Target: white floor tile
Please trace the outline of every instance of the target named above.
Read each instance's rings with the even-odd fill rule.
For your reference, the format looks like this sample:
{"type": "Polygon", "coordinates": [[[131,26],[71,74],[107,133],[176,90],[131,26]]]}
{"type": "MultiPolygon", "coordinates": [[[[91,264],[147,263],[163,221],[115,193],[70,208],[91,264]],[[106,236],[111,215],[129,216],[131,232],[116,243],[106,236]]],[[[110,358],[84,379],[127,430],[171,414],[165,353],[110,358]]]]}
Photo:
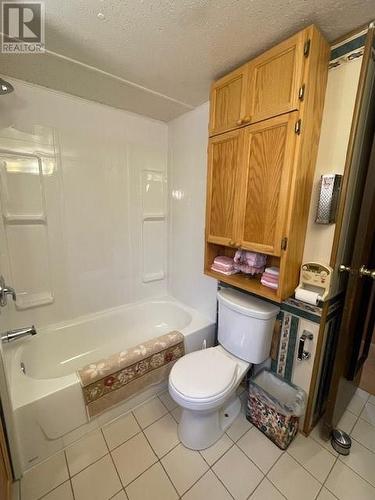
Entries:
{"type": "Polygon", "coordinates": [[[323,487],[319,494],[317,498],[317,500],[335,500],[337,499],[327,488],[323,487]]]}
{"type": "Polygon", "coordinates": [[[248,498],[264,477],[260,470],[256,467],[238,447],[234,445],[213,467],[214,472],[220,479],[232,495],[237,500],[244,500],[248,498]]]}
{"type": "Polygon", "coordinates": [[[236,442],[237,441],[249,430],[254,426],[246,419],[245,413],[241,411],[237,418],[236,419],[233,423],[227,430],[226,432],[231,439],[236,442]]]}
{"type": "Polygon", "coordinates": [[[76,474],[89,465],[90,465],[108,453],[108,450],[102,434],[100,430],[93,431],[80,440],[66,449],[66,453],[68,466],[71,476],[76,474]]]}
{"type": "Polygon", "coordinates": [[[237,443],[237,444],[252,461],[266,474],[274,464],[283,452],[257,428],[254,427],[246,433],[237,443]]]}
{"type": "Polygon", "coordinates": [[[340,455],[339,458],[343,463],[352,469],[356,472],[363,478],[369,482],[375,487],[375,453],[372,452],[353,439],[352,441],[352,445],[349,456],[344,456],[340,455]]]}
{"type": "Polygon", "coordinates": [[[69,476],[64,453],[60,452],[44,462],[36,466],[29,471],[25,473],[21,481],[21,496],[22,500],[34,500],[39,498],[69,479],[69,476]]]}
{"type": "Polygon", "coordinates": [[[363,419],[359,418],[351,433],[352,437],[375,453],[375,427],[370,424],[363,419]]]}
{"type": "Polygon", "coordinates": [[[375,404],[368,402],[363,409],[363,410],[360,416],[361,418],[375,427],[375,404]]]}
{"type": "Polygon", "coordinates": [[[173,486],[160,463],[156,463],[128,486],[126,490],[129,500],[175,500],[179,498],[173,486]]]}
{"type": "Polygon", "coordinates": [[[128,500],[128,498],[124,490],[122,490],[109,500],[128,500]]]}
{"type": "Polygon", "coordinates": [[[367,401],[368,397],[363,394],[363,393],[359,392],[355,392],[352,399],[349,404],[347,408],[349,411],[358,416],[359,416],[361,412],[367,401]]]}
{"type": "Polygon", "coordinates": [[[248,500],[285,500],[285,498],[275,487],[267,478],[263,480],[248,500]]]}
{"type": "Polygon", "coordinates": [[[128,413],[112,422],[102,428],[104,436],[110,450],[111,450],[123,443],[135,435],[141,430],[139,426],[132,413],[128,413]]]}
{"type": "Polygon", "coordinates": [[[182,412],[182,408],[178,406],[178,407],[174,409],[171,413],[173,417],[176,421],[178,424],[180,421],[182,412]]]}
{"type": "Polygon", "coordinates": [[[350,434],[358,418],[358,416],[353,414],[349,410],[345,410],[343,414],[337,425],[337,428],[342,430],[347,433],[350,434]]]}
{"type": "Polygon", "coordinates": [[[200,452],[203,457],[210,466],[211,466],[233,445],[233,441],[225,434],[215,443],[215,444],[208,448],[200,452]]]}
{"type": "Polygon", "coordinates": [[[136,408],[133,412],[135,417],[139,424],[143,429],[148,426],[167,413],[169,413],[167,409],[157,397],[156,397],[151,400],[136,408]]]}
{"type": "Polygon", "coordinates": [[[177,432],[177,424],[170,414],[167,414],[147,428],[144,432],[156,455],[161,458],[175,446],[179,443],[179,440],[177,432]]]}
{"type": "Polygon", "coordinates": [[[363,400],[367,401],[369,399],[370,395],[368,392],[363,389],[362,389],[359,387],[357,387],[355,394],[362,398],[363,400]]]}
{"type": "Polygon", "coordinates": [[[69,480],[61,485],[45,496],[44,495],[43,500],[73,500],[73,497],[72,488],[69,480]]]}
{"type": "Polygon", "coordinates": [[[170,411],[174,410],[178,405],[172,398],[169,393],[169,391],[166,391],[158,395],[159,398],[166,408],[170,411]]]}
{"type": "Polygon", "coordinates": [[[141,432],[111,452],[115,464],[123,485],[126,486],[157,461],[157,458],[147,441],[144,435],[141,432]]]}
{"type": "Polygon", "coordinates": [[[206,500],[210,499],[215,500],[232,500],[231,496],[222,484],[211,470],[210,470],[181,498],[184,500],[206,500]]]}
{"type": "Polygon", "coordinates": [[[180,444],[164,457],[161,461],[167,473],[180,495],[184,493],[207,471],[208,467],[206,463],[197,451],[193,451],[186,448],[181,444],[180,444]]]}
{"type": "Polygon", "coordinates": [[[335,496],[341,500],[374,500],[375,496],[375,489],[348,467],[339,460],[338,460],[328,478],[325,485],[335,496]]]}
{"type": "Polygon", "coordinates": [[[82,471],[72,478],[72,482],[75,500],[107,500],[120,491],[122,487],[114,466],[109,455],[101,459],[97,462],[82,471]]]}
{"type": "Polygon", "coordinates": [[[294,458],[319,481],[323,483],[327,477],[336,459],[336,458],[319,444],[311,438],[307,438],[300,434],[298,435],[288,448],[288,453],[294,458]]]}
{"type": "Polygon", "coordinates": [[[290,500],[301,500],[302,497],[305,500],[311,500],[315,499],[322,485],[286,452],[278,461],[268,474],[268,477],[278,490],[290,500]]]}
{"type": "Polygon", "coordinates": [[[319,423],[314,427],[312,431],[309,436],[333,455],[337,458],[338,454],[334,449],[331,444],[331,440],[329,439],[327,440],[323,439],[320,432],[319,423]]]}
{"type": "Polygon", "coordinates": [[[375,395],[370,395],[369,400],[368,398],[368,402],[370,402],[370,403],[375,405],[375,395]]]}

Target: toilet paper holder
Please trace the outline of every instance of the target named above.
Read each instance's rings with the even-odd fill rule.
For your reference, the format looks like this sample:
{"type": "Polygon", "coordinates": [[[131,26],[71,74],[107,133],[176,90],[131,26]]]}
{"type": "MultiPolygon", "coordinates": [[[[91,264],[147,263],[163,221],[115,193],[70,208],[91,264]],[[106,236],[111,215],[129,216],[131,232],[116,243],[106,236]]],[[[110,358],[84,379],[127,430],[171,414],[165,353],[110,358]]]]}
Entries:
{"type": "Polygon", "coordinates": [[[295,297],[308,303],[316,305],[318,302],[326,300],[329,296],[333,270],[330,266],[317,262],[307,262],[302,264],[301,268],[299,284],[295,291],[295,297]]]}

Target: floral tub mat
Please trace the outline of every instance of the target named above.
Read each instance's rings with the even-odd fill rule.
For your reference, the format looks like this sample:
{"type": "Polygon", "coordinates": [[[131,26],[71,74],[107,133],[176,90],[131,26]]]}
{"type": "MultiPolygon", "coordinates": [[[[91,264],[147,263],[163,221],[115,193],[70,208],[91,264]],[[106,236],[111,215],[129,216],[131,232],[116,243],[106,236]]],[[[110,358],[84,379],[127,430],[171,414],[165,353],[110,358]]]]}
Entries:
{"type": "Polygon", "coordinates": [[[81,383],[84,399],[89,417],[94,417],[138,392],[154,384],[160,383],[168,376],[171,369],[176,360],[184,355],[184,336],[179,332],[173,331],[171,332],[115,354],[107,358],[88,365],[78,371],[78,375],[81,383]]]}

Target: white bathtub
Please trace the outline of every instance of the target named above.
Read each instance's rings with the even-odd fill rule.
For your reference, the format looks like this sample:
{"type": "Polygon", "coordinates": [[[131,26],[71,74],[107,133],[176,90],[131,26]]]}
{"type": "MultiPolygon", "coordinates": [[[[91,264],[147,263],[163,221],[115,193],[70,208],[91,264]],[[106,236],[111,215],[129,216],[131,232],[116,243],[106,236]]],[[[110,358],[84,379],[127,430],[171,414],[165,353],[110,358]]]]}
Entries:
{"type": "Polygon", "coordinates": [[[36,336],[16,341],[4,346],[4,357],[14,417],[14,425],[19,446],[20,461],[24,470],[60,450],[85,433],[139,404],[163,387],[158,386],[150,389],[132,398],[113,410],[89,422],[87,416],[80,385],[76,371],[87,364],[173,330],[179,330],[185,337],[185,348],[187,353],[201,348],[205,340],[208,347],[213,345],[215,324],[196,311],[178,302],[171,297],[128,305],[79,318],[74,321],[52,325],[39,330],[36,336]]]}

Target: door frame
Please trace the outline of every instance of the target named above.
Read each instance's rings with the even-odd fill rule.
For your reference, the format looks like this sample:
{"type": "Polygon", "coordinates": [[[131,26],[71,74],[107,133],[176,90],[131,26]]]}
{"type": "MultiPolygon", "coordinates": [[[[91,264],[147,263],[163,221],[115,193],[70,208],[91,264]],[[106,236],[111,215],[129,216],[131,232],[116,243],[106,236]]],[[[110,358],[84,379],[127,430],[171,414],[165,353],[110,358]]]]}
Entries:
{"type": "Polygon", "coordinates": [[[332,375],[325,413],[323,419],[323,433],[327,435],[337,424],[358,387],[361,369],[351,378],[348,369],[353,355],[355,324],[357,317],[356,310],[359,306],[359,292],[363,283],[358,271],[360,266],[368,263],[363,261],[369,242],[360,237],[366,229],[370,212],[368,212],[373,200],[366,199],[372,196],[369,190],[375,188],[364,181],[368,175],[373,183],[375,178],[375,80],[374,23],[369,26],[362,64],[345,166],[343,182],[331,256],[330,266],[334,268],[339,284],[339,291],[346,288],[341,324],[336,334],[339,338],[335,355],[332,375]],[[357,189],[358,201],[353,203],[350,220],[359,222],[353,234],[354,238],[349,237],[344,246],[342,241],[345,234],[346,212],[350,200],[349,196],[352,189],[357,189]],[[344,248],[348,248],[350,262],[341,262],[340,252],[344,248]],[[342,264],[351,268],[350,272],[338,274],[338,268],[342,264]],[[354,184],[353,181],[355,174],[360,173],[354,184]],[[358,167],[356,172],[356,163],[358,167]],[[374,72],[373,76],[370,71],[374,72]]]}

